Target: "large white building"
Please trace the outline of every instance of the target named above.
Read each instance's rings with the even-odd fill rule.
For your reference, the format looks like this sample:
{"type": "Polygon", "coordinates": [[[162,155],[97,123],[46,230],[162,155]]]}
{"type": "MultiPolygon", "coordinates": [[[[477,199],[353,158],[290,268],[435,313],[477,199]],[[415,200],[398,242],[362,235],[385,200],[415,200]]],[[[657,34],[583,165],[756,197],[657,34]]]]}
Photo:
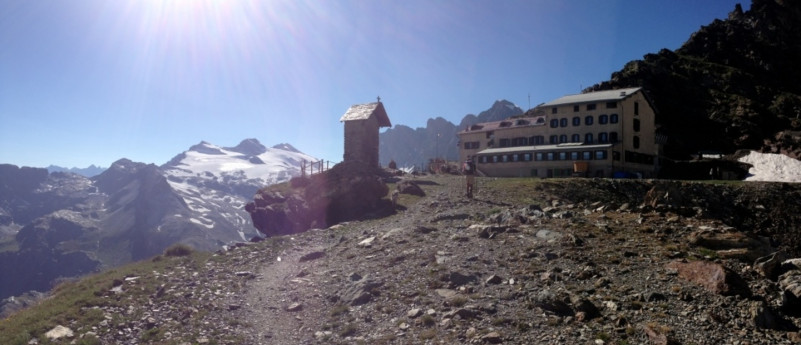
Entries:
{"type": "Polygon", "coordinates": [[[576,176],[599,177],[628,176],[654,177],[659,168],[659,154],[662,146],[656,142],[655,111],[640,87],[564,96],[531,109],[526,114],[501,121],[476,124],[459,132],[460,142],[460,159],[464,161],[470,156],[476,163],[477,171],[486,176],[509,177],[555,177],[576,176]]]}

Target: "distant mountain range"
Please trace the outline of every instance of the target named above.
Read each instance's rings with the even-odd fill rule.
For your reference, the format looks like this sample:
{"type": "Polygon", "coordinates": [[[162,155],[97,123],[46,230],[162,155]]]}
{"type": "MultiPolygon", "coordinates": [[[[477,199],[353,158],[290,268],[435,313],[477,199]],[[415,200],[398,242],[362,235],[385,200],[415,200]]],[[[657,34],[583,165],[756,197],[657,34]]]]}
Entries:
{"type": "Polygon", "coordinates": [[[316,160],[286,143],[267,148],[254,139],[248,139],[233,147],[220,147],[203,141],[161,166],[120,159],[102,173],[91,178],[72,173],[49,172],[45,169],[0,165],[0,284],[0,299],[32,290],[47,291],[58,277],[69,277],[153,256],[175,243],[184,243],[201,250],[214,250],[227,243],[246,240],[258,234],[243,207],[261,187],[286,181],[300,173],[301,162],[316,160]]]}
{"type": "Polygon", "coordinates": [[[84,168],[79,168],[75,167],[71,168],[67,168],[55,165],[51,165],[46,168],[48,172],[66,172],[73,173],[87,177],[92,177],[98,175],[107,169],[106,168],[100,167],[93,165],[88,166],[90,167],[84,168]]]}
{"type": "Polygon", "coordinates": [[[468,114],[456,125],[440,117],[428,120],[425,128],[419,128],[413,129],[404,125],[397,125],[379,134],[379,161],[382,166],[386,166],[392,159],[400,167],[424,167],[430,159],[437,157],[453,161],[458,159],[458,138],[457,133],[468,126],[477,123],[503,120],[509,117],[522,114],[523,110],[514,104],[506,100],[498,100],[488,109],[478,115],[468,114]]]}

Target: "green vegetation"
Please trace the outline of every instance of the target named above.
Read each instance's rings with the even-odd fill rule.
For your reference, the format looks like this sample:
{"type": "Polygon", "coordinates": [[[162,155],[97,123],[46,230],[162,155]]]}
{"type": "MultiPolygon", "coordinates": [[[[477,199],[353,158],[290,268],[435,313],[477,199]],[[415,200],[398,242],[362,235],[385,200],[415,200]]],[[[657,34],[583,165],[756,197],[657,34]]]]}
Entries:
{"type": "Polygon", "coordinates": [[[182,244],[176,244],[171,246],[164,251],[164,256],[169,257],[178,257],[191,255],[194,250],[190,246],[182,244]]]}
{"type": "MultiPolygon", "coordinates": [[[[179,265],[198,268],[203,266],[212,254],[203,252],[193,252],[186,256],[169,258],[161,260],[149,260],[131,264],[73,281],[65,282],[53,289],[53,296],[43,301],[38,305],[21,311],[0,322],[0,344],[26,344],[32,339],[38,339],[39,344],[48,344],[48,341],[43,334],[58,325],[63,325],[75,330],[89,330],[107,318],[100,308],[111,307],[126,308],[130,305],[146,305],[149,296],[155,293],[162,282],[153,272],[165,272],[167,268],[179,265]],[[117,282],[124,281],[126,277],[139,277],[136,281],[136,288],[128,291],[125,299],[110,296],[109,291],[117,282]]],[[[119,323],[138,320],[142,315],[132,314],[114,314],[110,323],[119,323]]],[[[144,342],[157,339],[163,332],[155,328],[141,335],[144,342]]],[[[98,344],[99,340],[94,336],[90,335],[79,340],[81,344],[98,344]]]]}

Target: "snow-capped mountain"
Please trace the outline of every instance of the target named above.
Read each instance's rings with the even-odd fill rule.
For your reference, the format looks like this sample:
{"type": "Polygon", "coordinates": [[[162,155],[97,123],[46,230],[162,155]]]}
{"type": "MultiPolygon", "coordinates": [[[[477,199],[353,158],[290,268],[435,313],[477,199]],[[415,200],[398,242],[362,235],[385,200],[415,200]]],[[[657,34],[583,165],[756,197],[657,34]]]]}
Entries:
{"type": "Polygon", "coordinates": [[[246,139],[235,147],[222,147],[203,141],[177,156],[161,167],[170,185],[183,199],[195,216],[189,220],[202,227],[212,229],[220,227],[234,229],[242,241],[258,234],[251,222],[249,215],[244,210],[245,205],[261,187],[283,182],[301,174],[301,165],[303,161],[311,162],[316,159],[300,152],[288,144],[280,144],[270,148],[265,147],[255,139],[246,139]]]}
{"type": "Polygon", "coordinates": [[[300,173],[302,161],[316,161],[313,157],[303,154],[287,143],[267,148],[254,139],[248,139],[233,147],[222,147],[205,142],[193,146],[161,166],[120,159],[99,175],[89,178],[71,173],[55,172],[49,173],[44,169],[0,165],[0,278],[0,299],[32,290],[44,291],[49,289],[53,280],[59,277],[67,277],[150,257],[177,243],[184,243],[200,250],[213,250],[234,241],[243,241],[258,235],[244,206],[261,187],[286,181],[300,173]]]}

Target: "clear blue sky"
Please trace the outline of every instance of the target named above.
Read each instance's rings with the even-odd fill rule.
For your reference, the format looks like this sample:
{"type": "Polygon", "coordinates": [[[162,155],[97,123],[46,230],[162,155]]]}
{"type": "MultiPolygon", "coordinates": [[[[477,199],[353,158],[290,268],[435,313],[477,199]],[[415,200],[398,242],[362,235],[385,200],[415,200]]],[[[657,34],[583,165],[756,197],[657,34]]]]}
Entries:
{"type": "Polygon", "coordinates": [[[442,117],[457,124],[464,115],[486,110],[498,99],[507,99],[525,108],[545,102],[607,79],[627,62],[664,48],[677,49],[697,30],[717,18],[724,19],[738,1],[718,0],[527,0],[404,0],[308,1],[232,0],[222,1],[88,0],[60,1],[29,0],[0,0],[0,162],[29,166],[108,166],[120,157],[160,165],[202,139],[221,146],[233,146],[246,138],[258,138],[266,147],[285,142],[314,157],[341,161],[343,127],[338,118],[353,104],[370,102],[381,96],[392,123],[424,128],[427,118],[442,117]]]}

